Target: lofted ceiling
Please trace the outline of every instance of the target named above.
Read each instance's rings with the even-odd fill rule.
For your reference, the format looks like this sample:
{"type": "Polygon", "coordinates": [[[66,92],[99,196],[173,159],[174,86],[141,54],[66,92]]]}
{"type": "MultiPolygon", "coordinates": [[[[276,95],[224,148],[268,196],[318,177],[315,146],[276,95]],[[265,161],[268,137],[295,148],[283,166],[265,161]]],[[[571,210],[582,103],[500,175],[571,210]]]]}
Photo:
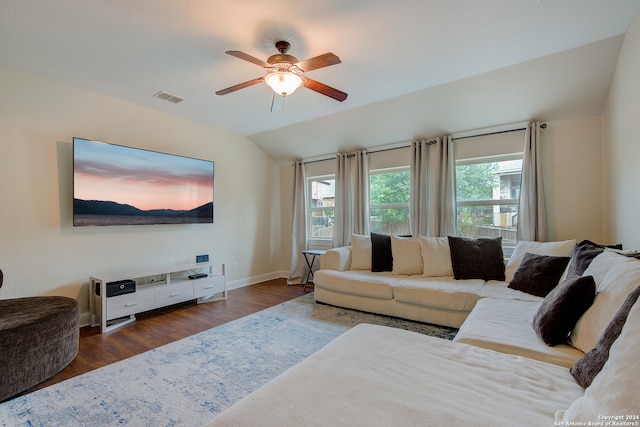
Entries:
{"type": "Polygon", "coordinates": [[[640,10],[640,0],[310,0],[46,0],[3,0],[0,4],[0,63],[245,135],[276,161],[315,157],[357,147],[373,147],[421,137],[458,132],[531,119],[562,120],[599,115],[603,109],[624,33],[640,10]],[[276,52],[274,43],[280,39],[292,43],[289,53],[301,60],[333,51],[343,63],[309,72],[307,76],[350,94],[342,103],[303,88],[286,98],[280,112],[270,113],[272,91],[263,83],[220,97],[214,91],[265,75],[263,68],[224,53],[235,49],[264,60],[276,52]],[[160,90],[186,99],[176,104],[153,97],[160,90]]]}

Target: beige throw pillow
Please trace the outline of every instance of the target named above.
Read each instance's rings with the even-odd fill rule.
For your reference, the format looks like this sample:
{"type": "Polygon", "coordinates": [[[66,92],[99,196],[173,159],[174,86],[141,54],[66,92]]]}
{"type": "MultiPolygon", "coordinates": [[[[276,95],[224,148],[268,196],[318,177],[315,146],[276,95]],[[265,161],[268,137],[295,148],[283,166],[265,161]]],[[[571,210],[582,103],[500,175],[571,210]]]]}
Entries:
{"type": "Polygon", "coordinates": [[[530,253],[538,255],[570,257],[576,244],[576,239],[563,241],[551,242],[521,241],[518,242],[507,264],[505,272],[505,281],[510,282],[513,278],[515,272],[519,266],[525,254],[530,253]]]}
{"type": "Polygon", "coordinates": [[[420,240],[418,238],[408,237],[403,237],[391,236],[391,242],[393,261],[393,265],[392,274],[401,275],[423,275],[423,263],[420,244],[420,240]]]}
{"type": "Polygon", "coordinates": [[[371,246],[371,236],[352,234],[351,239],[352,252],[351,257],[351,263],[350,270],[371,270],[371,261],[372,257],[371,246]]]}
{"type": "Polygon", "coordinates": [[[453,276],[453,272],[451,260],[451,254],[448,239],[447,237],[429,237],[419,236],[423,265],[423,275],[427,277],[434,277],[453,276]]]}
{"type": "MultiPolygon", "coordinates": [[[[592,305],[584,314],[576,324],[570,337],[570,344],[586,353],[595,348],[599,339],[629,294],[640,285],[640,261],[630,258],[628,262],[622,263],[609,271],[598,285],[596,297],[592,305]]],[[[588,274],[588,267],[584,274],[588,274]]]]}
{"type": "Polygon", "coordinates": [[[580,422],[589,423],[606,422],[605,416],[611,417],[619,415],[623,417],[614,419],[623,426],[625,422],[636,423],[640,421],[637,417],[640,415],[640,401],[638,394],[640,379],[640,371],[637,367],[640,350],[640,304],[636,303],[631,309],[619,337],[614,342],[610,350],[609,357],[602,369],[595,377],[590,386],[586,388],[584,396],[577,399],[564,411],[558,411],[555,415],[556,425],[570,425],[569,422],[580,422]],[[624,418],[629,416],[634,418],[624,418]]]}

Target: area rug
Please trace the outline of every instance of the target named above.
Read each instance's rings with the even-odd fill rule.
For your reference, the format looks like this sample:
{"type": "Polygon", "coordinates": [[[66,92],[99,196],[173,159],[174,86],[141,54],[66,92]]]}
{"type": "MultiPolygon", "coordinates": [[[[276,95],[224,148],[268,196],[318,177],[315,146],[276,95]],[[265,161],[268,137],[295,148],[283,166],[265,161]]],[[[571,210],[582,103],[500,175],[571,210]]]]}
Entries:
{"type": "Polygon", "coordinates": [[[359,323],[369,323],[400,328],[452,340],[457,330],[449,328],[371,314],[314,303],[312,293],[295,299],[116,363],[0,404],[0,424],[6,426],[201,426],[235,402],[310,355],[338,336],[359,323]]]}

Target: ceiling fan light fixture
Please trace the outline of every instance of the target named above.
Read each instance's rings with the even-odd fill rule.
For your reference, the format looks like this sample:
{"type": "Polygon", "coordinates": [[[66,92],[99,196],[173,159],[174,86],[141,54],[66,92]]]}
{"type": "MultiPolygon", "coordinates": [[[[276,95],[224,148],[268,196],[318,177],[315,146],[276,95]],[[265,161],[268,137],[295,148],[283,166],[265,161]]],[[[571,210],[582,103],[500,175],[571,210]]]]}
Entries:
{"type": "Polygon", "coordinates": [[[264,80],[267,85],[277,94],[282,96],[286,96],[291,94],[302,85],[302,78],[295,73],[284,71],[275,71],[267,75],[264,80]]]}

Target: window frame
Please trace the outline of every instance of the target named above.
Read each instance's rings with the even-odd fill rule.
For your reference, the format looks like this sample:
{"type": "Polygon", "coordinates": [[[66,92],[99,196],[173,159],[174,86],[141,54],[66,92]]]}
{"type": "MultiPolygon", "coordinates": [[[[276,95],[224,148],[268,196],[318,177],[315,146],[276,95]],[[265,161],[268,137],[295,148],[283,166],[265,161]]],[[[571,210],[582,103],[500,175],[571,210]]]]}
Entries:
{"type": "MultiPolygon", "coordinates": [[[[455,163],[456,171],[455,175],[457,188],[458,177],[457,170],[458,166],[474,165],[478,164],[495,163],[518,160],[524,162],[524,152],[522,152],[476,157],[474,158],[456,159],[455,163]]],[[[455,216],[456,226],[458,226],[458,207],[475,207],[498,206],[512,206],[519,207],[519,203],[520,191],[518,198],[463,200],[459,200],[456,191],[456,202],[455,216]]],[[[517,242],[517,235],[513,241],[503,239],[502,244],[504,256],[507,258],[512,254],[517,242]]],[[[522,178],[522,165],[519,173],[522,178]]],[[[523,181],[521,177],[520,183],[523,181]]]]}
{"type": "Polygon", "coordinates": [[[334,206],[313,207],[313,183],[323,181],[333,181],[335,186],[335,174],[326,174],[306,178],[306,198],[305,205],[307,244],[316,247],[331,246],[333,239],[333,232],[330,237],[312,236],[312,220],[314,212],[322,212],[324,218],[324,212],[329,211],[334,211],[335,216],[335,200],[334,202],[334,206]]]}

